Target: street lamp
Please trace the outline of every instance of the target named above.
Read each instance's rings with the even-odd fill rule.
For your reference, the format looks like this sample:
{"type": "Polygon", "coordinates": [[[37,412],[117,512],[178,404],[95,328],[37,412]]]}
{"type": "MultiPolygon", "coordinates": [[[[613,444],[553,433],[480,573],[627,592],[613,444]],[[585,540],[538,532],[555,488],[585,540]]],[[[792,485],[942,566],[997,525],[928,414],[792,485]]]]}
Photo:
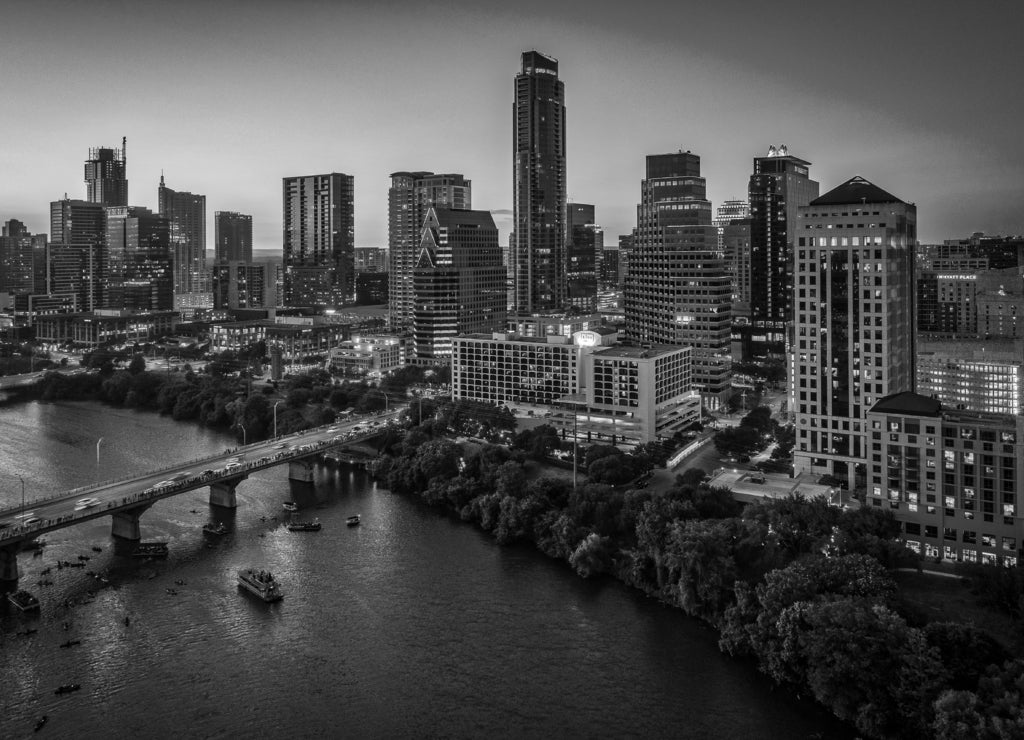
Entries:
{"type": "Polygon", "coordinates": [[[97,440],[96,447],[96,463],[98,468],[100,461],[100,446],[104,439],[102,437],[97,440]]]}
{"type": "Polygon", "coordinates": [[[22,498],[21,513],[24,514],[25,510],[25,483],[23,477],[19,476],[18,475],[20,482],[21,480],[22,498]]]}
{"type": "Polygon", "coordinates": [[[389,398],[387,393],[382,391],[378,391],[384,396],[385,400],[385,413],[388,413],[389,409],[389,398]]]}
{"type": "Polygon", "coordinates": [[[277,438],[277,406],[284,401],[279,400],[273,405],[274,433],[274,437],[277,438]]]}
{"type": "Polygon", "coordinates": [[[241,423],[237,421],[237,426],[242,429],[243,433],[243,446],[247,446],[247,442],[246,439],[247,435],[245,426],[241,423]]]}

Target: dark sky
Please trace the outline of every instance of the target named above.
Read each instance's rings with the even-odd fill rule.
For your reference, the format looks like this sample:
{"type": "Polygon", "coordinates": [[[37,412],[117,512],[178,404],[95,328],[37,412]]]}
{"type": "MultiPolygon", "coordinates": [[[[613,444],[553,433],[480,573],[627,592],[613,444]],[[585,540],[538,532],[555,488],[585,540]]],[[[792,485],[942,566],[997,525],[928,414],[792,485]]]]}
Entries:
{"type": "Polygon", "coordinates": [[[0,132],[0,221],[19,217],[35,232],[48,232],[48,203],[63,196],[84,197],[82,163],[90,146],[118,146],[127,135],[130,202],[154,208],[161,169],[169,187],[207,195],[210,242],[214,210],[236,210],[254,214],[256,248],[281,248],[281,177],[332,171],[355,175],[356,244],[386,245],[388,175],[395,170],[455,171],[473,179],[474,208],[511,209],[511,105],[520,52],[534,48],[558,58],[567,101],[568,190],[571,200],[595,204],[609,244],[633,227],[645,155],[685,149],[699,154],[713,204],[745,195],[753,158],[778,143],[809,162],[823,192],[858,174],[918,206],[919,234],[926,243],[973,233],[1024,233],[1024,42],[1024,4],[1014,1],[768,2],[513,2],[494,9],[482,2],[230,2],[59,2],[6,0],[0,23],[0,132]]]}

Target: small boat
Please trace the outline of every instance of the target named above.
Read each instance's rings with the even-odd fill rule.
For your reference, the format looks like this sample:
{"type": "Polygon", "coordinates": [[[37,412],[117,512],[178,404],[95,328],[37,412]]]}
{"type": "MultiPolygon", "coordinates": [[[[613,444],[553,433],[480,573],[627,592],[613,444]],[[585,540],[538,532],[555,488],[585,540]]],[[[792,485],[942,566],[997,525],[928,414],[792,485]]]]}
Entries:
{"type": "Polygon", "coordinates": [[[287,524],[288,531],[321,531],[322,526],[318,518],[311,521],[294,521],[287,524]]]}
{"type": "Polygon", "coordinates": [[[346,518],[346,525],[350,527],[357,526],[359,525],[361,520],[360,515],[356,514],[358,515],[353,515],[346,518]]]}
{"type": "Polygon", "coordinates": [[[222,522],[215,525],[211,523],[204,525],[203,528],[204,533],[218,535],[225,535],[229,531],[222,522]]]}
{"type": "Polygon", "coordinates": [[[69,648],[81,644],[81,640],[69,640],[60,644],[60,648],[69,648]]]}
{"type": "Polygon", "coordinates": [[[38,732],[47,723],[48,719],[48,715],[43,715],[37,722],[34,728],[34,732],[38,732]]]}
{"type": "Polygon", "coordinates": [[[29,592],[24,590],[20,590],[8,595],[8,600],[16,607],[23,612],[39,610],[40,606],[38,598],[29,592]]]}
{"type": "Polygon", "coordinates": [[[298,505],[291,501],[287,501],[282,504],[283,509],[291,512],[295,512],[299,510],[298,505]]]}
{"type": "Polygon", "coordinates": [[[79,684],[65,684],[58,687],[54,692],[56,695],[60,695],[77,691],[81,688],[79,684]]]}
{"type": "Polygon", "coordinates": [[[238,571],[237,577],[238,585],[268,603],[280,600],[284,595],[279,585],[270,572],[251,568],[238,571]]]}
{"type": "Polygon", "coordinates": [[[139,558],[166,558],[169,553],[167,542],[150,541],[152,542],[140,542],[132,553],[132,557],[139,558]]]}
{"type": "Polygon", "coordinates": [[[84,555],[78,555],[77,557],[79,561],[88,561],[90,558],[90,556],[84,555]]]}
{"type": "Polygon", "coordinates": [[[74,568],[85,568],[86,566],[85,562],[75,562],[67,563],[65,567],[74,568]]]}
{"type": "Polygon", "coordinates": [[[98,546],[94,546],[91,548],[94,552],[98,553],[102,552],[102,548],[98,546]]]}
{"type": "Polygon", "coordinates": [[[172,595],[178,595],[178,593],[176,589],[168,588],[164,590],[166,590],[167,594],[172,595]]]}

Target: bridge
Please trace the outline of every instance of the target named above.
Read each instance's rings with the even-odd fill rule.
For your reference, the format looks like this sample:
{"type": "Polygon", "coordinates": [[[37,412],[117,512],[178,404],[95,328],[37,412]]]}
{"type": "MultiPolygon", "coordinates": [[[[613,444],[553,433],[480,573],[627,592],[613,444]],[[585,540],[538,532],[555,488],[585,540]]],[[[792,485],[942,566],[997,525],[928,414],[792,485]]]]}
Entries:
{"type": "Polygon", "coordinates": [[[122,479],[98,483],[0,510],[0,582],[16,582],[20,576],[17,554],[42,534],[106,516],[111,517],[111,534],[116,539],[135,544],[141,539],[140,516],[157,501],[203,487],[209,487],[209,505],[230,508],[237,508],[236,488],[251,472],[287,464],[291,480],[312,482],[315,468],[325,452],[356,444],[377,435],[393,422],[401,408],[370,419],[360,418],[344,421],[227,450],[212,456],[173,465],[164,469],[122,479]]]}

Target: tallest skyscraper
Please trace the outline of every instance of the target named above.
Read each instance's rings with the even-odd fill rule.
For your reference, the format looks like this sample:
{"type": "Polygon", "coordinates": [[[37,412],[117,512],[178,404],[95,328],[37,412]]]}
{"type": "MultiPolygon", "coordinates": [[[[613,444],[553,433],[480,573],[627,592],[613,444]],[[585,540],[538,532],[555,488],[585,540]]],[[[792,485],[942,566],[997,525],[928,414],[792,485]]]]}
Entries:
{"type": "Polygon", "coordinates": [[[513,108],[514,153],[514,230],[512,246],[513,303],[516,313],[532,313],[563,309],[566,297],[565,235],[566,184],[566,152],[564,86],[558,77],[558,61],[534,51],[522,54],[522,69],[515,79],[515,100],[513,108]]]}
{"type": "Polygon", "coordinates": [[[87,202],[100,204],[105,207],[128,205],[128,182],[126,176],[126,137],[122,137],[122,149],[114,149],[103,147],[90,148],[89,156],[84,165],[84,179],[87,185],[87,202]]]}

